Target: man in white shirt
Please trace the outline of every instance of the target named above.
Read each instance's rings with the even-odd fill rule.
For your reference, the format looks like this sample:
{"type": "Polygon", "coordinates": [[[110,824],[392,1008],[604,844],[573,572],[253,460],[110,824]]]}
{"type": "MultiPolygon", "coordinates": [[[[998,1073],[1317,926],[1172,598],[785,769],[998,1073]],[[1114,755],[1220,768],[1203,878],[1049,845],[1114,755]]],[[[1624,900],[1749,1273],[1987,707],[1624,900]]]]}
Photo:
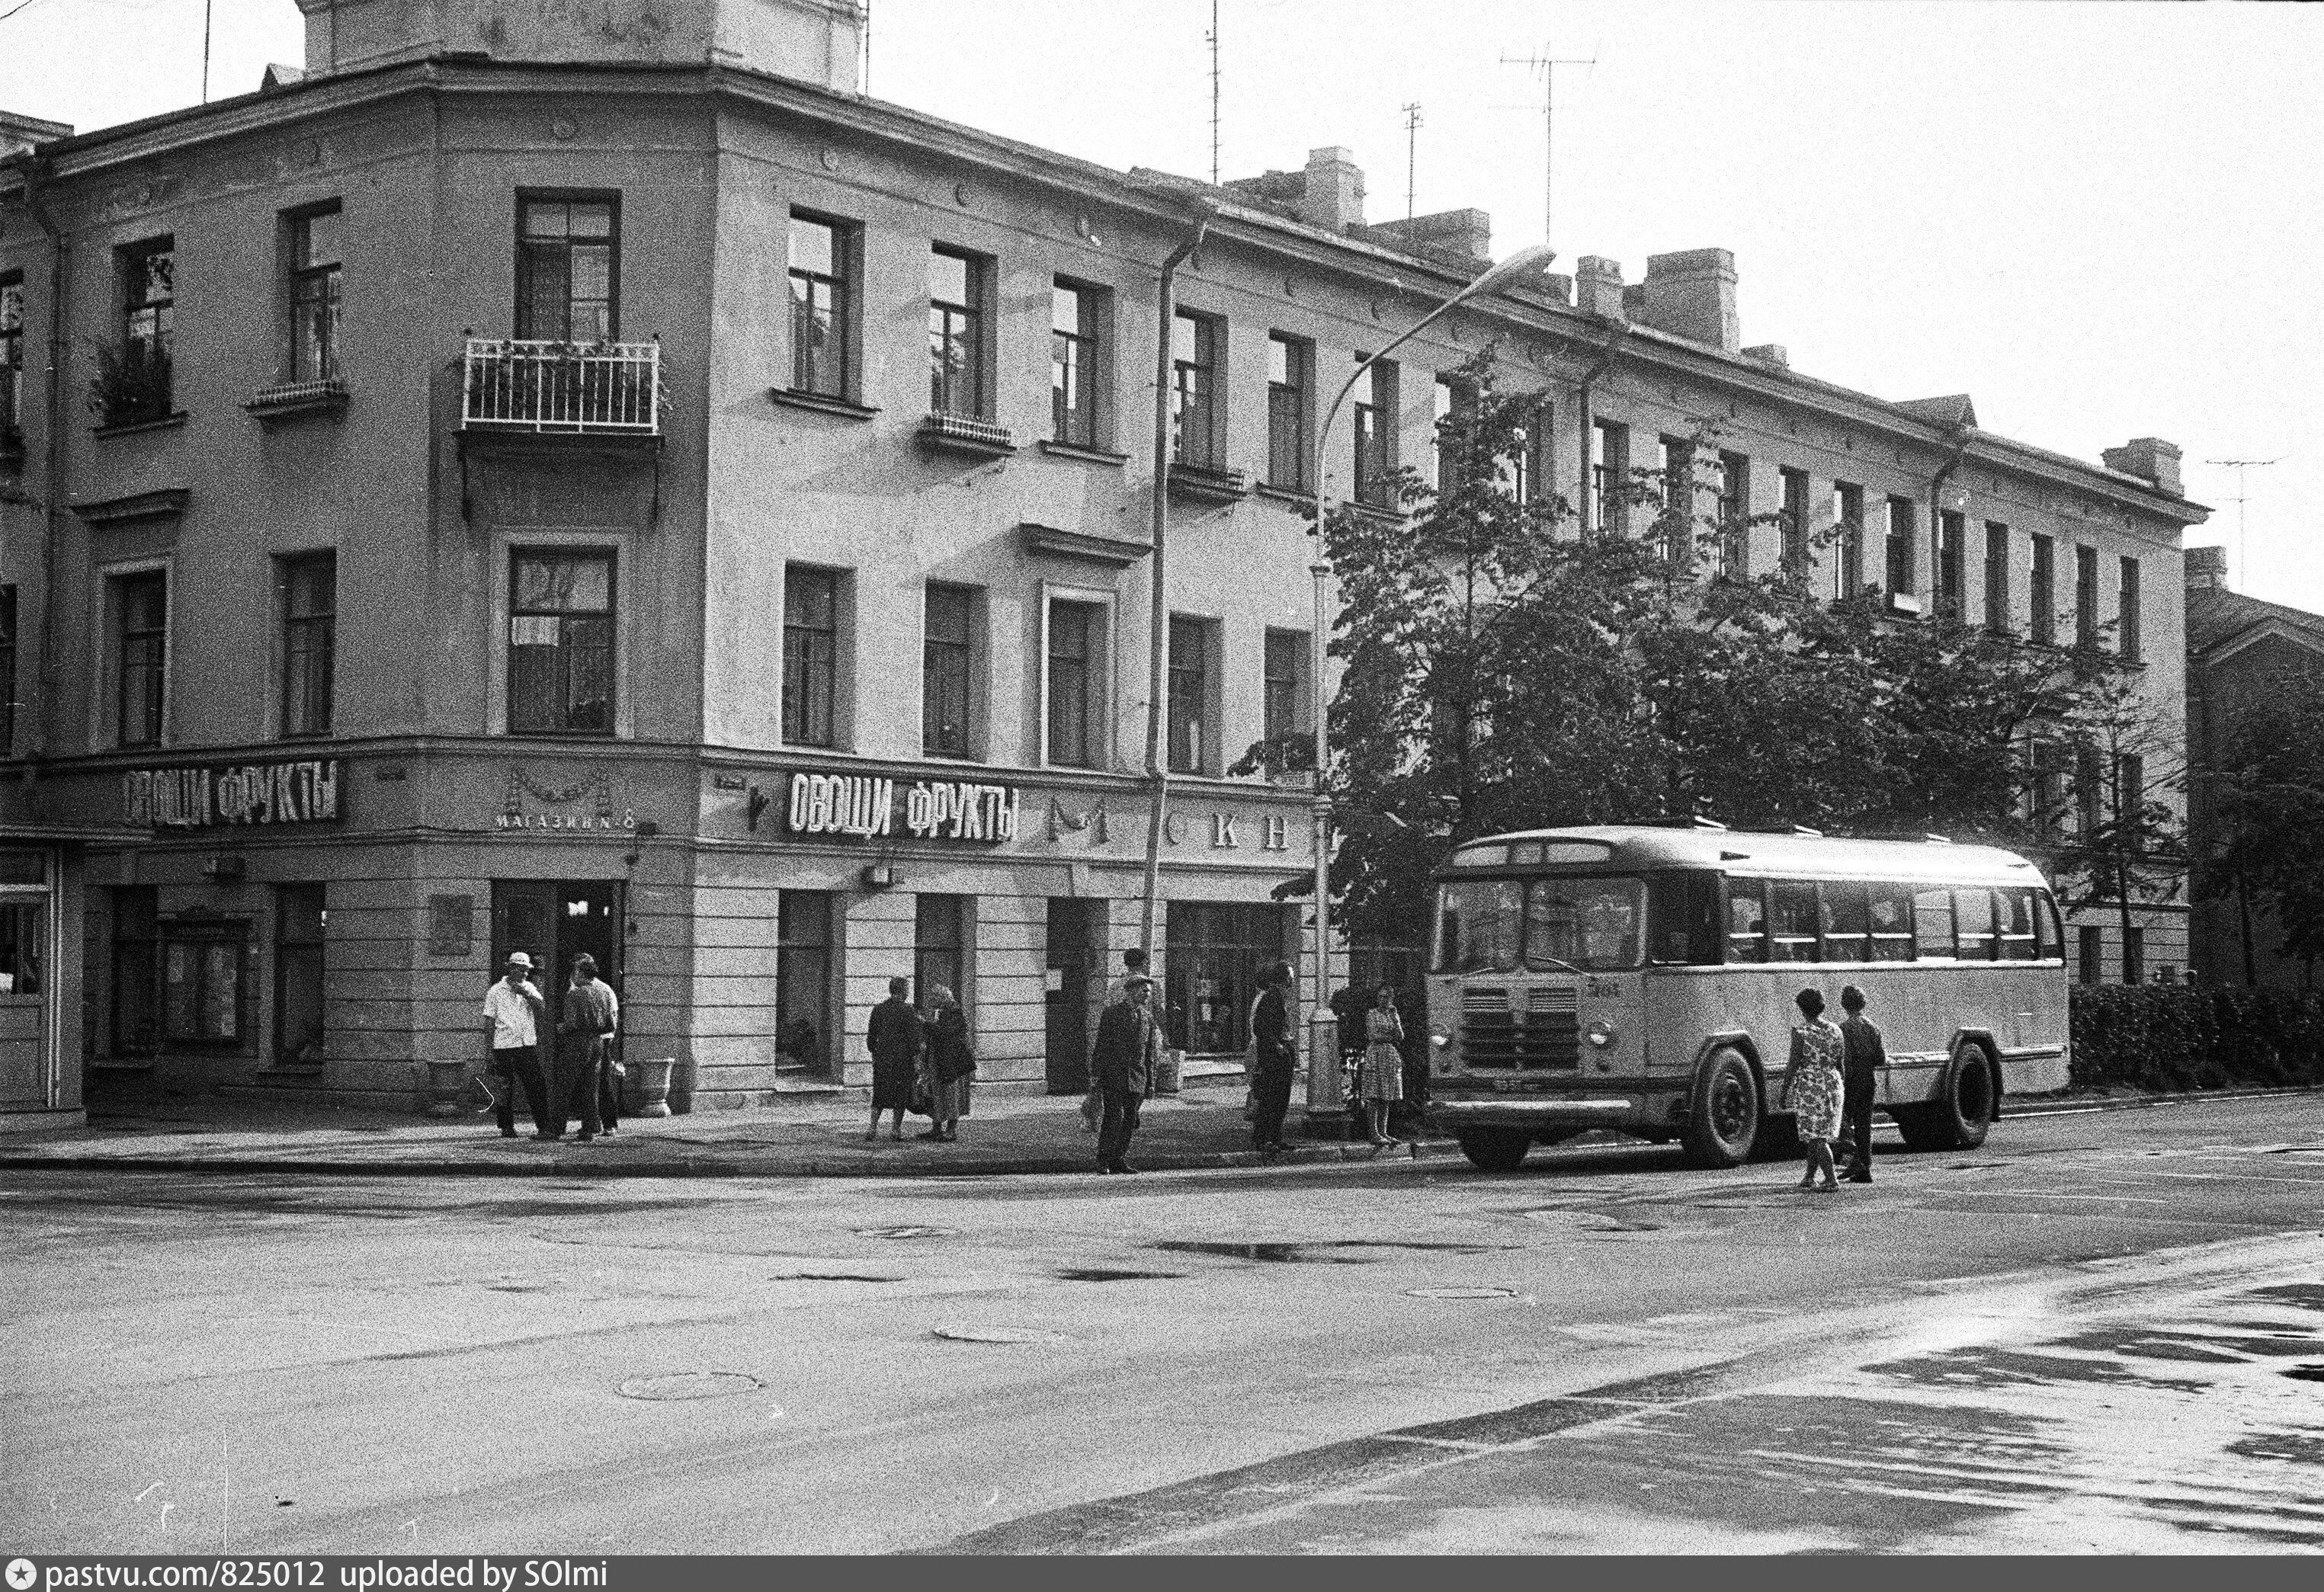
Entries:
{"type": "Polygon", "coordinates": [[[515,1087],[521,1083],[539,1138],[552,1139],[558,1136],[549,1131],[546,1108],[546,1082],[537,1054],[544,998],[529,980],[533,963],[528,953],[519,951],[510,954],[504,978],[492,986],[484,1002],[492,1071],[501,1076],[504,1086],[495,1093],[499,1130],[504,1137],[516,1137],[513,1113],[515,1087]]]}

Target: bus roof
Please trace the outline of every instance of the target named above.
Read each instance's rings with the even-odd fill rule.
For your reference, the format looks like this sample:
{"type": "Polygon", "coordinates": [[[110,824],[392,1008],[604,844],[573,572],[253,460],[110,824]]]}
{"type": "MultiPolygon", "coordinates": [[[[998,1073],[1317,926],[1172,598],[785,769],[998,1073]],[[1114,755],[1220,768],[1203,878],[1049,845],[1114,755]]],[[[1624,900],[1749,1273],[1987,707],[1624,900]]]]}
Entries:
{"type": "Polygon", "coordinates": [[[1680,868],[1711,869],[1744,877],[1774,876],[2007,885],[2045,885],[2035,864],[2012,852],[1991,847],[1926,842],[1867,840],[1805,834],[1641,825],[1601,825],[1517,832],[1464,842],[1438,871],[1438,878],[1465,877],[1488,870],[1536,872],[1545,866],[1623,870],[1680,868]],[[1544,845],[1546,861],[1525,856],[1524,842],[1544,845]]]}

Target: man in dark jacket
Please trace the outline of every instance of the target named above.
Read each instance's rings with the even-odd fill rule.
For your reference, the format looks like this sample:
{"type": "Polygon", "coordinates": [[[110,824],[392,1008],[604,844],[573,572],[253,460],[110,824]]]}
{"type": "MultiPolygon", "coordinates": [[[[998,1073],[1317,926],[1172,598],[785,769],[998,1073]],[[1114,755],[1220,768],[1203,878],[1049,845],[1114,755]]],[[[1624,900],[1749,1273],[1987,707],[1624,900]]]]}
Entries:
{"type": "Polygon", "coordinates": [[[1253,1133],[1255,1147],[1264,1153],[1286,1150],[1282,1136],[1291,1092],[1296,1058],[1296,1029],[1289,1008],[1288,993],[1292,970],[1280,961],[1268,967],[1262,974],[1263,991],[1252,1009],[1253,1069],[1251,1086],[1254,1101],[1253,1133]]]}
{"type": "Polygon", "coordinates": [[[1847,1015],[1840,1025],[1844,1044],[1843,1136],[1853,1142],[1853,1158],[1845,1174],[1849,1182],[1872,1182],[1870,1141],[1872,1109],[1880,1069],[1886,1065],[1885,1044],[1880,1030],[1863,1016],[1867,998],[1856,985],[1844,986],[1840,998],[1847,1015]]]}
{"type": "Polygon", "coordinates": [[[872,1008],[868,1022],[867,1044],[872,1061],[871,1126],[865,1136],[868,1141],[877,1139],[880,1117],[883,1109],[892,1112],[891,1138],[900,1140],[905,1112],[910,1108],[918,1064],[925,1041],[922,1019],[908,998],[908,980],[899,977],[890,980],[890,998],[872,1008]]]}
{"type": "Polygon", "coordinates": [[[1100,1173],[1126,1173],[1135,1171],[1125,1160],[1128,1145],[1137,1127],[1139,1109],[1161,1059],[1160,1034],[1150,1008],[1151,980],[1134,975],[1124,980],[1121,998],[1103,1010],[1093,1045],[1090,1068],[1090,1086],[1100,1092],[1102,1107],[1096,1164],[1100,1173]]]}
{"type": "Polygon", "coordinates": [[[594,1142],[604,1127],[599,1093],[609,1040],[617,1026],[619,1002],[611,989],[597,979],[595,958],[586,953],[574,958],[571,984],[565,992],[558,1030],[558,1099],[552,1120],[557,1133],[563,1133],[568,1110],[577,1109],[582,1122],[577,1142],[594,1142]]]}

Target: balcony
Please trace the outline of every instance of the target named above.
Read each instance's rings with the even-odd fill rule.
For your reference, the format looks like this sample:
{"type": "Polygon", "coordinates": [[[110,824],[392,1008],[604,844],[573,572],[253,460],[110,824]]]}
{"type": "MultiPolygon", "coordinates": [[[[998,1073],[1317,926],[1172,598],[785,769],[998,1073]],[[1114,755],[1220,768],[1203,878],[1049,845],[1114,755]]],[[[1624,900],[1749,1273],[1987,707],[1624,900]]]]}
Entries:
{"type": "Polygon", "coordinates": [[[662,396],[659,377],[659,343],[579,345],[555,341],[470,338],[466,344],[461,428],[463,431],[548,435],[659,437],[662,396]]]}

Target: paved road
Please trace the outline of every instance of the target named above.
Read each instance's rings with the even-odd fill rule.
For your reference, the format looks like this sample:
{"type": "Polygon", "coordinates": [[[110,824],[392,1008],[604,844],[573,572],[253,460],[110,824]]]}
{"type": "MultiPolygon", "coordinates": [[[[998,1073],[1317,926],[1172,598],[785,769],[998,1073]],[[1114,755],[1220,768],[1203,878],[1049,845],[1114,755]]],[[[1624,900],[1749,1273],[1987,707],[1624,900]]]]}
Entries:
{"type": "Polygon", "coordinates": [[[2324,1102],[2312,1097],[2006,1121],[1982,1152],[1887,1156],[1873,1188],[1802,1196],[1787,1166],[1690,1173],[1666,1150],[1544,1153],[1509,1176],[1440,1163],[1100,1178],[653,1183],[24,1173],[0,1182],[7,1369],[0,1391],[0,1545],[20,1551],[861,1551],[958,1546],[1002,1551],[2308,1550],[2323,1541],[2324,1102]]]}

